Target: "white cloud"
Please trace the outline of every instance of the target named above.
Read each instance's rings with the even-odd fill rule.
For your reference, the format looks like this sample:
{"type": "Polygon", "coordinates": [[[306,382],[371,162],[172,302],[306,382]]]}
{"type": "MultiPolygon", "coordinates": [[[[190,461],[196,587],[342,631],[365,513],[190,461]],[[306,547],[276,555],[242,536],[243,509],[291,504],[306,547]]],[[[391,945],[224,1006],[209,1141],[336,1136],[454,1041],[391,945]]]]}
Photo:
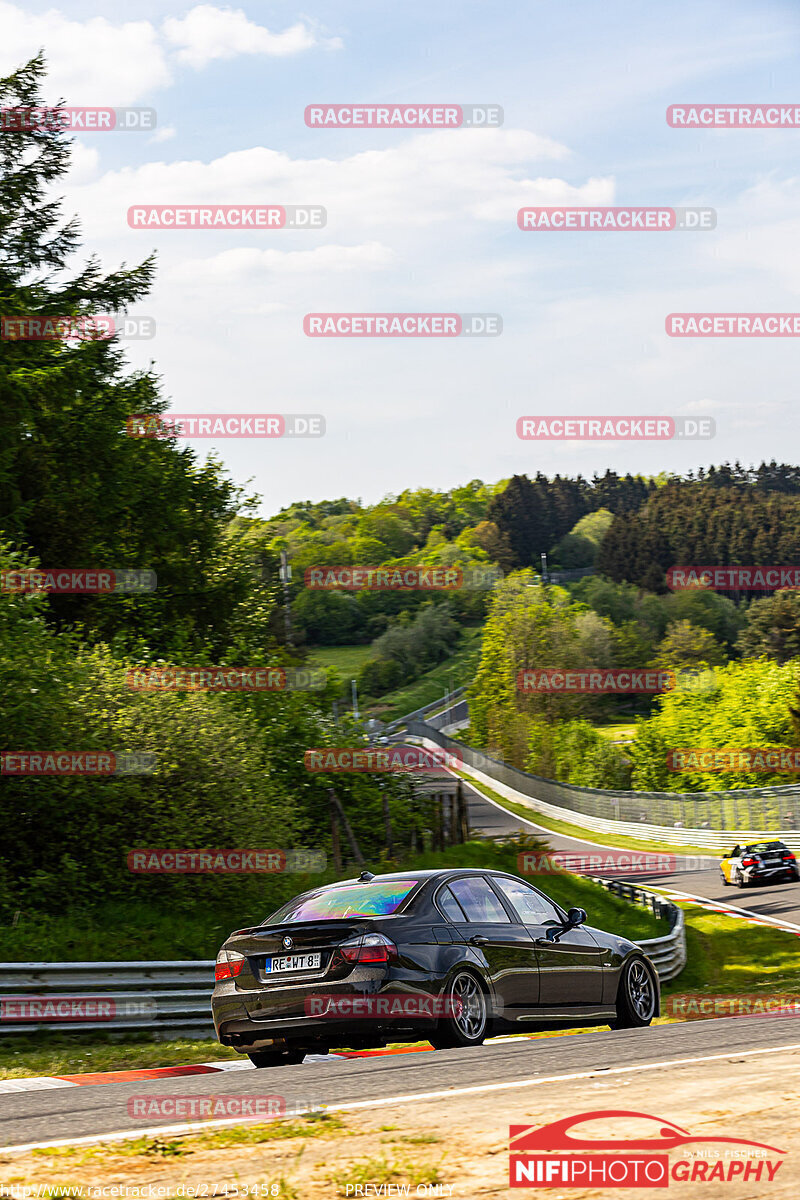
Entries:
{"type": "MultiPolygon", "coordinates": [[[[576,186],[560,178],[543,178],[528,172],[531,162],[566,157],[565,147],[526,131],[498,130],[415,134],[386,149],[360,152],[345,158],[300,159],[262,146],[236,151],[210,161],[153,162],[109,172],[90,188],[69,197],[91,218],[93,228],[100,237],[124,232],[128,207],[135,204],[264,203],[324,205],[328,213],[328,228],[308,237],[341,239],[349,243],[374,236],[375,227],[409,232],[444,224],[463,229],[474,219],[515,226],[517,208],[524,204],[607,204],[614,200],[614,181],[596,177],[576,186]]],[[[175,244],[175,235],[148,231],[141,241],[175,244]]],[[[194,235],[187,231],[180,233],[181,245],[194,235]]]]}
{"type": "Polygon", "coordinates": [[[177,130],[175,126],[164,126],[157,129],[154,135],[149,139],[149,143],[154,144],[162,143],[173,139],[177,135],[177,130]]]}
{"type": "Polygon", "coordinates": [[[747,295],[748,301],[742,311],[778,311],[777,301],[772,299],[777,289],[785,289],[789,296],[800,295],[800,266],[794,251],[800,237],[800,178],[783,179],[769,178],[746,190],[735,204],[729,206],[721,215],[715,243],[707,252],[716,265],[728,268],[735,281],[738,296],[747,295]]]}
{"type": "Polygon", "coordinates": [[[99,152],[96,146],[88,146],[77,140],[71,144],[70,167],[68,172],[64,178],[67,186],[83,186],[92,182],[97,176],[99,165],[99,152]]]}
{"type": "Polygon", "coordinates": [[[56,7],[40,14],[29,13],[15,4],[0,0],[0,74],[9,74],[45,46],[48,66],[45,100],[50,104],[63,97],[69,105],[128,105],[149,100],[155,92],[174,83],[174,66],[184,64],[197,69],[216,59],[230,59],[243,54],[290,56],[317,46],[337,49],[341,40],[324,38],[313,22],[299,21],[277,34],[249,20],[243,11],[196,5],[182,19],[168,18],[159,29],[148,20],[114,22],[104,17],[75,20],[56,7]]]}
{"type": "Polygon", "coordinates": [[[320,272],[377,270],[393,263],[396,257],[388,248],[376,242],[353,246],[327,245],[308,250],[284,251],[279,249],[237,248],[206,258],[184,261],[169,272],[169,279],[182,283],[241,283],[253,279],[263,279],[275,274],[316,276],[320,272]]]}
{"type": "Polygon", "coordinates": [[[265,27],[249,20],[242,9],[223,9],[205,4],[194,7],[183,19],[169,18],[163,24],[163,31],[167,40],[178,48],[177,59],[198,70],[215,59],[228,59],[244,54],[283,57],[297,54],[318,44],[319,40],[313,28],[305,22],[298,22],[280,33],[274,33],[265,27]]]}
{"type": "Polygon", "coordinates": [[[171,74],[156,29],[147,20],[115,24],[101,16],[82,21],[71,19],[55,8],[41,14],[28,13],[15,5],[0,1],[0,73],[9,74],[45,46],[48,64],[46,101],[50,104],[62,96],[70,105],[126,105],[139,101],[171,83],[171,74]]]}

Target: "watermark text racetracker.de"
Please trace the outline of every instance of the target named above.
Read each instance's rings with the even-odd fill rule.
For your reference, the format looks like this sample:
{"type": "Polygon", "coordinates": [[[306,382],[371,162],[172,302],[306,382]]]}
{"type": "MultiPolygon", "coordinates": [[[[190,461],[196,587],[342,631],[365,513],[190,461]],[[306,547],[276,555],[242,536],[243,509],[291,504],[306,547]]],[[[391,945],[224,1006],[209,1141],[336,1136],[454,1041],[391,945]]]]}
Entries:
{"type": "Polygon", "coordinates": [[[679,439],[702,440],[713,438],[716,434],[716,422],[710,417],[655,416],[574,416],[531,415],[518,417],[516,424],[517,437],[523,440],[542,441],[565,440],[598,440],[605,441],[628,440],[672,440],[679,439]]]}
{"type": "Polygon", "coordinates": [[[42,130],[80,132],[152,132],[157,127],[157,114],[155,109],[150,107],[99,107],[37,106],[33,107],[12,107],[0,109],[0,132],[25,132],[42,130]]]}
{"type": "Polygon", "coordinates": [[[336,338],[341,337],[445,337],[477,336],[492,337],[499,336],[503,330],[502,315],[495,313],[417,313],[403,312],[359,313],[330,312],[306,314],[303,321],[304,333],[310,337],[336,338]]]}
{"type": "Polygon", "coordinates": [[[662,232],[678,230],[698,231],[716,229],[717,213],[713,208],[621,207],[547,206],[543,207],[524,207],[518,210],[517,226],[524,231],[644,232],[662,232]]]}
{"type": "Polygon", "coordinates": [[[745,566],[705,565],[684,565],[670,567],[666,573],[666,585],[672,591],[703,589],[718,591],[769,591],[781,589],[800,590],[800,566],[751,565],[745,566]]]}
{"type": "Polygon", "coordinates": [[[158,1012],[156,1000],[149,998],[129,998],[105,995],[89,996],[77,996],[48,994],[39,996],[27,995],[0,997],[0,1021],[10,1024],[47,1023],[66,1023],[130,1021],[155,1018],[158,1012]]]}
{"type": "Polygon", "coordinates": [[[408,128],[416,130],[494,127],[502,126],[504,119],[503,108],[497,104],[418,103],[392,104],[337,103],[333,104],[318,103],[306,106],[304,115],[305,123],[309,128],[366,128],[379,129],[408,128]]]}
{"type": "Polygon", "coordinates": [[[673,875],[678,869],[685,870],[700,869],[718,860],[702,856],[677,858],[674,854],[640,851],[599,850],[592,852],[549,852],[527,851],[518,854],[518,872],[524,875],[545,875],[566,873],[599,877],[625,875],[673,875]]]}
{"type": "Polygon", "coordinates": [[[713,338],[762,337],[767,338],[800,337],[800,313],[741,312],[737,313],[693,312],[669,313],[665,320],[665,326],[668,336],[676,338],[713,338]]]}
{"type": "Polygon", "coordinates": [[[133,205],[128,208],[127,218],[129,227],[135,229],[174,229],[236,230],[323,229],[328,221],[325,207],[318,205],[205,205],[185,204],[180,205],[133,205]]]}
{"type": "Polygon", "coordinates": [[[459,754],[436,747],[432,749],[408,745],[400,745],[389,747],[328,747],[308,748],[304,754],[304,764],[307,771],[314,773],[432,772],[441,773],[446,769],[463,770],[463,762],[459,754]]]}
{"type": "Polygon", "coordinates": [[[502,577],[502,571],[490,563],[486,566],[465,568],[407,565],[362,566],[328,565],[311,566],[306,569],[304,575],[305,586],[312,590],[342,589],[348,591],[427,591],[490,590],[502,577]]]}
{"type": "Polygon", "coordinates": [[[325,668],[262,667],[252,668],[205,667],[169,668],[150,667],[130,669],[127,673],[127,686],[134,691],[176,691],[180,690],[224,692],[247,691],[304,691],[321,690],[326,686],[327,674],[325,668]]]}
{"type": "Polygon", "coordinates": [[[667,753],[665,762],[669,770],[677,772],[756,772],[761,773],[780,772],[795,773],[800,772],[800,749],[787,747],[695,747],[670,749],[667,753]]]}
{"type": "Polygon", "coordinates": [[[800,105],[767,103],[725,104],[684,104],[670,105],[666,111],[667,124],[674,128],[717,128],[755,129],[800,128],[800,105]]]}
{"type": "Polygon", "coordinates": [[[516,686],[519,693],[541,693],[550,694],[579,693],[602,694],[654,694],[675,690],[678,678],[673,670],[622,668],[537,668],[520,670],[517,675],[516,686]]]}
{"type": "Polygon", "coordinates": [[[664,1015],[680,1020],[717,1019],[725,1017],[800,1017],[800,995],[785,993],[712,994],[703,992],[669,996],[664,1005],[664,1015]]]}
{"type": "Polygon", "coordinates": [[[129,340],[150,340],[156,335],[156,324],[153,318],[140,315],[128,315],[120,317],[109,314],[66,315],[40,314],[0,315],[0,340],[18,342],[58,341],[63,342],[78,342],[119,338],[129,340]]]}
{"type": "Polygon", "coordinates": [[[306,848],[284,849],[241,848],[229,849],[166,849],[142,848],[129,851],[127,858],[127,869],[134,874],[207,874],[226,875],[319,872],[325,870],[327,859],[325,851],[306,848]]]}
{"type": "Polygon", "coordinates": [[[155,773],[159,761],[155,754],[144,751],[123,752],[60,750],[18,750],[14,751],[0,751],[0,775],[40,777],[59,776],[75,776],[106,777],[155,773]]]}
{"type": "Polygon", "coordinates": [[[155,592],[157,585],[156,573],[152,570],[51,568],[38,567],[0,572],[0,592],[21,593],[93,594],[104,595],[155,592]]]}
{"type": "Polygon", "coordinates": [[[391,1019],[402,1020],[412,1018],[436,1020],[460,1015],[462,1010],[461,998],[455,995],[415,995],[400,993],[364,994],[319,993],[305,998],[304,1011],[306,1016],[335,1020],[370,1019],[391,1019]]]}
{"type": "Polygon", "coordinates": [[[282,1094],[241,1095],[224,1093],[220,1094],[170,1095],[147,1093],[129,1097],[126,1104],[128,1115],[135,1119],[158,1120],[181,1118],[190,1119],[281,1117],[294,1116],[312,1112],[324,1112],[328,1105],[321,1097],[293,1098],[289,1100],[282,1094]]]}
{"type": "Polygon", "coordinates": [[[320,414],[201,413],[197,414],[134,414],[126,419],[126,431],[129,436],[139,438],[288,438],[320,438],[326,434],[326,419],[320,414]]]}
{"type": "Polygon", "coordinates": [[[626,667],[613,668],[589,667],[541,667],[520,669],[516,681],[517,691],[521,694],[568,695],[577,694],[662,694],[669,691],[697,694],[713,691],[717,686],[716,673],[711,668],[680,668],[676,670],[626,667]]]}

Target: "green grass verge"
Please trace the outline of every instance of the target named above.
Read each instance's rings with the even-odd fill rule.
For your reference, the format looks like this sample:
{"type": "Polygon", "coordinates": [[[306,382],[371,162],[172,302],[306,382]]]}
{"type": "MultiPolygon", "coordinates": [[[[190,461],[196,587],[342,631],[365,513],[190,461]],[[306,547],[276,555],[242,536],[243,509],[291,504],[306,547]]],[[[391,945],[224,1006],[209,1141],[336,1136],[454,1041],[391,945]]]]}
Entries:
{"type": "Polygon", "coordinates": [[[232,886],[225,900],[220,900],[220,888],[190,908],[171,902],[168,896],[152,901],[109,902],[92,910],[65,910],[59,913],[23,912],[16,926],[0,928],[0,944],[4,962],[204,960],[214,959],[220,946],[232,929],[260,922],[285,901],[319,883],[336,878],[331,869],[322,876],[288,875],[248,880],[246,888],[239,888],[240,879],[225,880],[232,886]]]}
{"type": "Polygon", "coordinates": [[[412,682],[380,697],[370,704],[368,712],[384,721],[391,721],[443,697],[446,690],[452,690],[470,684],[474,678],[480,658],[482,627],[465,627],[453,653],[449,658],[412,682]]]}
{"type": "Polygon", "coordinates": [[[356,677],[361,668],[372,656],[372,645],[368,644],[316,647],[309,647],[309,665],[336,669],[346,679],[356,677]]]}
{"type": "Polygon", "coordinates": [[[477,791],[482,793],[508,811],[525,818],[550,831],[611,847],[663,853],[684,854],[717,857],[716,853],[708,849],[689,845],[671,845],[614,834],[606,834],[550,817],[524,805],[507,799],[464,772],[454,771],[477,791]]]}
{"type": "Polygon", "coordinates": [[[790,994],[800,997],[800,959],[796,934],[774,927],[757,925],[710,911],[688,903],[681,903],[685,913],[687,941],[687,965],[677,979],[663,986],[665,995],[700,992],[730,994],[771,993],[790,994]]]}
{"type": "Polygon", "coordinates": [[[611,723],[613,724],[595,725],[594,728],[597,733],[613,742],[634,740],[636,735],[636,725],[629,723],[611,723]]]}
{"type": "Polygon", "coordinates": [[[6,1036],[0,1044],[0,1079],[11,1079],[35,1076],[54,1076],[174,1066],[208,1061],[238,1059],[236,1052],[219,1044],[215,1039],[180,1039],[173,1041],[155,1042],[148,1034],[126,1035],[123,1041],[93,1034],[54,1034],[44,1036],[6,1036]]]}

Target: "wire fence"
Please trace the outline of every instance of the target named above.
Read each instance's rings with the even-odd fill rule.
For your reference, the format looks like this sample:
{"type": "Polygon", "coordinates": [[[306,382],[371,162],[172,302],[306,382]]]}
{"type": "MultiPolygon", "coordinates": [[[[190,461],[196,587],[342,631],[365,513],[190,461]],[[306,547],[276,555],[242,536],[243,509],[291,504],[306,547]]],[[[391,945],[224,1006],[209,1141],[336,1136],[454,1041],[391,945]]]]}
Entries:
{"type": "MultiPolygon", "coordinates": [[[[672,841],[704,845],[706,840],[688,835],[706,831],[715,836],[721,833],[754,834],[753,841],[767,834],[782,834],[800,847],[800,784],[714,792],[682,793],[601,790],[569,784],[537,776],[495,759],[443,733],[431,724],[412,720],[406,724],[410,735],[428,740],[448,751],[470,768],[532,800],[596,821],[613,822],[631,826],[654,826],[673,833],[672,841]]],[[[643,828],[639,836],[647,836],[643,828]]]]}

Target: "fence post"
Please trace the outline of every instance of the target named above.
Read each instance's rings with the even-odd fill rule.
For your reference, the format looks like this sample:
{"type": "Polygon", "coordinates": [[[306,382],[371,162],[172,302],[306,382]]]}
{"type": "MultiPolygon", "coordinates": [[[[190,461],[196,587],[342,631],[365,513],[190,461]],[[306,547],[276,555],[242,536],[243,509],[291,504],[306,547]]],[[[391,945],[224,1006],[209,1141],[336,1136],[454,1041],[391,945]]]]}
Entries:
{"type": "Polygon", "coordinates": [[[382,794],[382,803],[386,840],[387,853],[389,858],[393,858],[393,835],[390,811],[388,798],[386,794],[385,787],[382,786],[381,790],[382,794]]]}
{"type": "Polygon", "coordinates": [[[331,833],[332,855],[334,866],[337,874],[341,874],[343,869],[339,832],[339,822],[332,796],[332,788],[329,791],[329,801],[331,833]]]}
{"type": "Polygon", "coordinates": [[[457,785],[457,799],[460,840],[462,844],[468,841],[470,836],[469,829],[468,807],[466,802],[462,780],[459,779],[457,785]]]}
{"type": "Polygon", "coordinates": [[[366,867],[366,862],[360,850],[359,846],[342,805],[333,788],[329,788],[329,795],[343,826],[354,858],[358,865],[362,867],[366,867]]]}

